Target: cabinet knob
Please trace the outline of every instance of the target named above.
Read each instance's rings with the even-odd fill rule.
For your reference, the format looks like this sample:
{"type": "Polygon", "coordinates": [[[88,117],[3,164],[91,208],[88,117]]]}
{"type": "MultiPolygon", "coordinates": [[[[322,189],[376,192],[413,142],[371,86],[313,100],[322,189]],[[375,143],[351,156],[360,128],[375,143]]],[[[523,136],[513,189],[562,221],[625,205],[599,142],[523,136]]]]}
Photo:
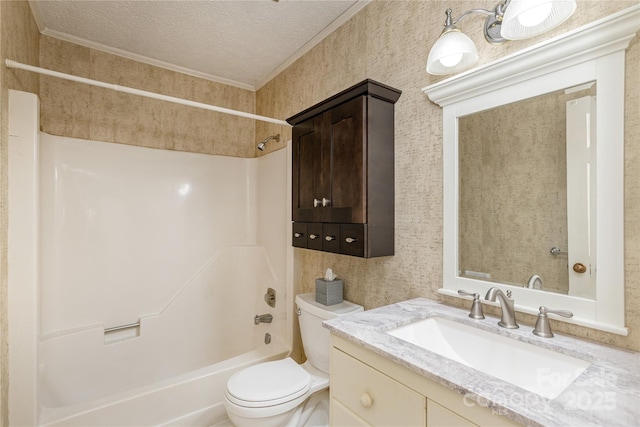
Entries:
{"type": "Polygon", "coordinates": [[[314,208],[319,207],[329,207],[331,204],[331,200],[323,197],[322,199],[313,198],[313,204],[314,208]]]}
{"type": "Polygon", "coordinates": [[[372,406],[373,402],[372,398],[371,397],[368,393],[362,393],[362,394],[360,397],[360,402],[361,404],[364,408],[368,408],[372,406]]]}
{"type": "Polygon", "coordinates": [[[335,240],[336,238],[335,236],[327,235],[326,237],[325,235],[325,240],[329,242],[335,240]]]}
{"type": "Polygon", "coordinates": [[[298,232],[296,232],[295,234],[294,232],[294,237],[297,238],[299,238],[303,236],[303,234],[298,232]]]}
{"type": "Polygon", "coordinates": [[[348,237],[346,239],[345,237],[345,242],[349,244],[356,242],[357,240],[356,238],[348,237]]]}
{"type": "Polygon", "coordinates": [[[309,239],[313,240],[317,238],[318,236],[319,235],[311,234],[309,235],[309,239]]]}

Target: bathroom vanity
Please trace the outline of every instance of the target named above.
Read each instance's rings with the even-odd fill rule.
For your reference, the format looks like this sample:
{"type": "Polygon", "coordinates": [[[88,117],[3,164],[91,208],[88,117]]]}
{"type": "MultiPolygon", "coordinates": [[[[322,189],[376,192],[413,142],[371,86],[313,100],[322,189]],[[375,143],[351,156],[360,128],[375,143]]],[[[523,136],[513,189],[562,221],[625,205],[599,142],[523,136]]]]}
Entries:
{"type": "Polygon", "coordinates": [[[472,426],[476,425],[509,426],[518,425],[485,407],[479,406],[471,400],[466,400],[456,392],[426,378],[416,375],[410,370],[383,357],[339,337],[334,337],[332,350],[331,389],[331,426],[380,426],[385,425],[408,426],[472,426]]]}
{"type": "MultiPolygon", "coordinates": [[[[635,425],[640,417],[640,410],[637,405],[640,398],[640,353],[625,351],[558,334],[553,338],[541,338],[533,335],[531,326],[523,325],[518,329],[508,330],[497,325],[498,318],[487,317],[481,320],[468,318],[468,311],[446,306],[428,299],[418,298],[323,323],[332,332],[331,386],[331,426],[370,425],[421,426],[466,425],[470,426],[523,425],[563,426],[568,425],[635,425]],[[494,352],[472,349],[471,358],[495,360],[498,370],[517,382],[521,370],[531,369],[529,380],[535,382],[530,390],[467,365],[463,360],[454,360],[390,334],[403,325],[416,325],[426,319],[435,319],[494,338],[496,343],[505,340],[532,353],[530,361],[540,360],[540,352],[549,352],[561,359],[567,357],[580,363],[580,367],[565,366],[559,371],[543,366],[510,364],[500,361],[494,352]]],[[[445,330],[442,336],[433,339],[449,339],[445,330]]]]}

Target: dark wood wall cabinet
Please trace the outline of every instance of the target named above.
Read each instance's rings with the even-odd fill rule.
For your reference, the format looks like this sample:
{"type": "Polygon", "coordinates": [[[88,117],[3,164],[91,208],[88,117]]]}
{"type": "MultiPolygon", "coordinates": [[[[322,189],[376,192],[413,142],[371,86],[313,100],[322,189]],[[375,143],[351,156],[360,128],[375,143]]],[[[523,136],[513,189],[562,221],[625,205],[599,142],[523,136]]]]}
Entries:
{"type": "Polygon", "coordinates": [[[368,258],[394,255],[394,105],[400,96],[401,91],[368,79],[289,118],[287,122],[293,125],[292,198],[293,246],[368,258]]]}

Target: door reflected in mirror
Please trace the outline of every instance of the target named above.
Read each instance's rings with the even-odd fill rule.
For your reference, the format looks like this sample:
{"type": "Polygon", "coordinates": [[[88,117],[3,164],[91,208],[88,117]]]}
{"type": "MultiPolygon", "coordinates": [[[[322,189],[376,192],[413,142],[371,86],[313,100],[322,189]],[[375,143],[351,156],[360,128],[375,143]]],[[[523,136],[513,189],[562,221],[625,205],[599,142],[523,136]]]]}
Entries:
{"type": "Polygon", "coordinates": [[[595,265],[595,176],[596,172],[595,153],[595,102],[596,86],[593,82],[468,115],[458,118],[459,226],[458,276],[591,299],[595,299],[596,291],[591,272],[595,265]]]}

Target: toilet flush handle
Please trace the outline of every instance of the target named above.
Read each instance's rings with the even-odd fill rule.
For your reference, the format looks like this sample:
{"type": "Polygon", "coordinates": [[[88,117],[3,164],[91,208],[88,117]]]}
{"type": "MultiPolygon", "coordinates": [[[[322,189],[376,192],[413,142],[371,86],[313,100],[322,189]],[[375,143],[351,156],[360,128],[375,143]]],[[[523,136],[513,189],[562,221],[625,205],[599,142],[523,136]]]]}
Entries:
{"type": "Polygon", "coordinates": [[[301,316],[301,312],[300,308],[297,308],[296,313],[298,316],[301,316]]]}

